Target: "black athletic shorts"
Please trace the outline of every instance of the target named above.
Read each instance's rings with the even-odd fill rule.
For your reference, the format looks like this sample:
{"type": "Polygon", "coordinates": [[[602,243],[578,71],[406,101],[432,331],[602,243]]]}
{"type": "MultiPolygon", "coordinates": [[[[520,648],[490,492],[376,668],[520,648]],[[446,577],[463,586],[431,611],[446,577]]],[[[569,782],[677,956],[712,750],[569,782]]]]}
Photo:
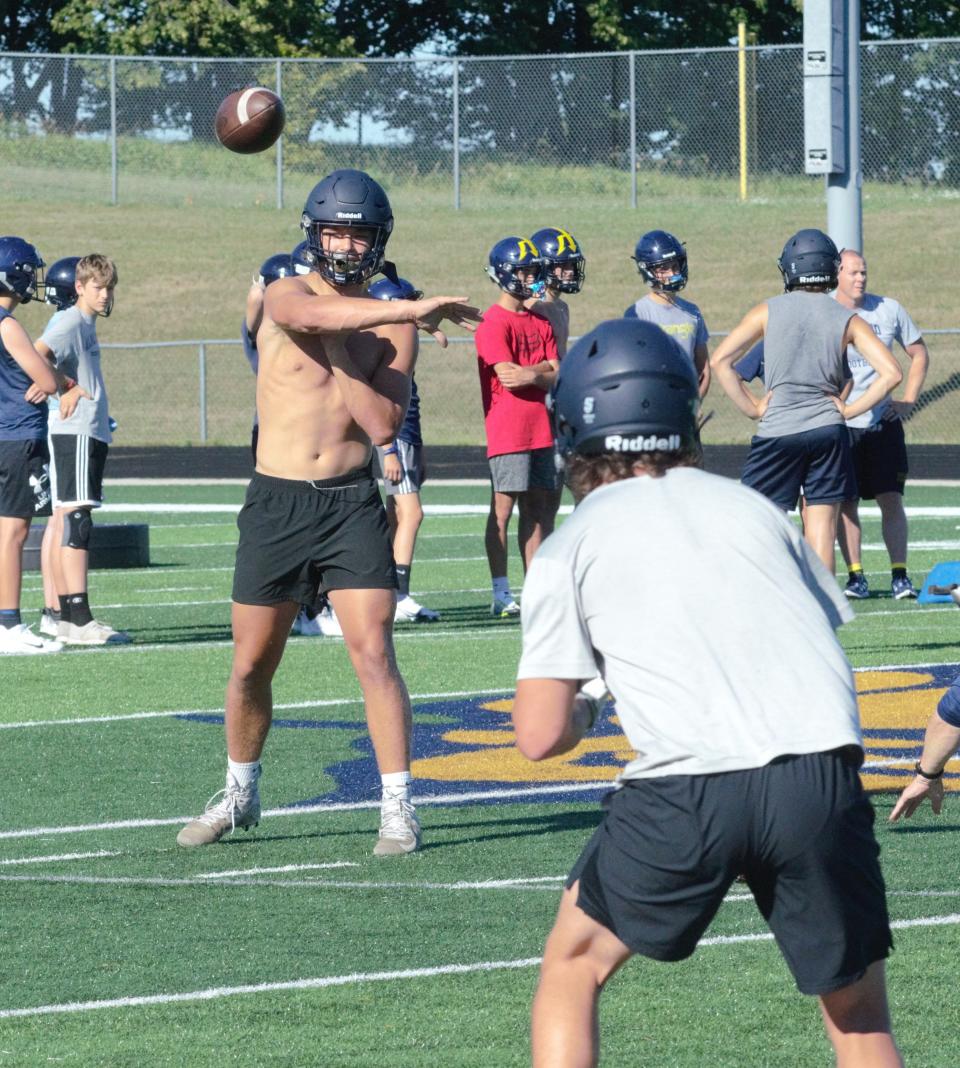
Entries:
{"type": "Polygon", "coordinates": [[[333,589],[396,589],[397,583],[386,513],[370,465],[335,478],[310,482],[280,479],[255,472],[248,487],[245,503],[238,517],[239,536],[232,599],[239,604],[271,605],[289,601],[311,605],[318,595],[333,589]]]}
{"type": "Polygon", "coordinates": [[[49,439],[51,456],[50,465],[51,484],[54,503],[57,507],[72,506],[100,507],[103,497],[103,480],[106,459],[109,447],[107,443],[87,435],[75,434],[51,434],[49,439]]]}
{"type": "Polygon", "coordinates": [[[768,438],[756,436],[752,438],[749,454],[740,480],[786,510],[796,508],[801,490],[808,504],[838,503],[856,497],[856,483],[847,429],[843,423],[788,435],[768,438]]]}
{"type": "Polygon", "coordinates": [[[889,418],[870,428],[848,428],[859,496],[864,499],[875,499],[878,494],[892,492],[903,494],[908,471],[907,454],[903,424],[899,418],[889,418]]]}
{"type": "Polygon", "coordinates": [[[28,518],[51,515],[51,495],[49,475],[49,453],[46,441],[42,439],[0,441],[0,516],[14,518],[28,518]]]}
{"type": "Polygon", "coordinates": [[[872,808],[859,780],[860,749],[852,748],[830,752],[783,757],[759,769],[700,776],[673,776],[632,780],[607,797],[607,815],[570,873],[567,887],[579,879],[578,906],[637,953],[665,962],[690,957],[737,876],[743,874],[802,993],[826,994],[859,980],[869,965],[886,957],[892,946],[872,808]]]}

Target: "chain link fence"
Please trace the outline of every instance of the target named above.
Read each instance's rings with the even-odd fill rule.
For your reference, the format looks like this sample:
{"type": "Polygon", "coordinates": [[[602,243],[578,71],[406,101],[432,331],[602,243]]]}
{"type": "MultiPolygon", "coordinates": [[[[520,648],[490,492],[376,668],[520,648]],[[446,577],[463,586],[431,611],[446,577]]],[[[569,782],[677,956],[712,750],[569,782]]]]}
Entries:
{"type": "MultiPolygon", "coordinates": [[[[549,170],[554,192],[601,192],[635,204],[639,187],[657,176],[728,179],[733,196],[739,171],[738,48],[679,51],[552,56],[389,60],[167,59],[0,53],[0,161],[49,182],[49,168],[70,172],[75,195],[134,203],[147,197],[231,198],[283,206],[285,183],[300,174],[314,175],[347,163],[375,171],[390,187],[415,185],[423,197],[439,196],[456,205],[485,195],[494,168],[500,197],[530,188],[532,167],[549,170]],[[288,126],[276,149],[238,162],[215,148],[212,116],[228,91],[255,83],[275,89],[287,104],[288,126]],[[503,170],[517,163],[515,182],[503,184],[503,170]]],[[[960,189],[960,40],[868,42],[862,45],[863,170],[865,182],[905,182],[960,189]]],[[[800,45],[746,48],[746,84],[749,172],[755,184],[786,179],[810,183],[803,175],[803,86],[800,45]]]]}
{"type": "MultiPolygon", "coordinates": [[[[503,206],[547,198],[556,205],[601,201],[630,207],[676,187],[733,204],[739,192],[739,50],[735,48],[559,56],[385,60],[167,59],[0,53],[0,192],[26,189],[37,202],[138,205],[294,207],[317,176],[344,165],[366,169],[421,213],[464,208],[496,214],[503,206]],[[288,126],[274,149],[242,158],[222,150],[213,139],[213,115],[227,92],[255,83],[274,88],[285,101],[288,126]]],[[[864,43],[862,47],[862,166],[867,189],[905,186],[960,197],[960,39],[864,43]]],[[[185,341],[160,351],[158,345],[105,350],[107,381],[124,444],[245,443],[253,408],[253,380],[238,384],[236,343],[185,341]],[[159,418],[137,385],[162,356],[175,397],[159,418]]],[[[824,181],[803,172],[803,86],[801,46],[746,48],[747,166],[752,197],[821,197],[824,181]]],[[[484,438],[478,398],[462,382],[474,379],[472,346],[459,343],[445,360],[423,360],[419,369],[428,438],[442,444],[480,444],[484,438]]],[[[909,427],[912,441],[954,442],[960,414],[960,333],[938,336],[924,400],[909,427]]],[[[709,402],[718,411],[707,432],[712,442],[746,442],[751,429],[714,390],[709,402]]]]}

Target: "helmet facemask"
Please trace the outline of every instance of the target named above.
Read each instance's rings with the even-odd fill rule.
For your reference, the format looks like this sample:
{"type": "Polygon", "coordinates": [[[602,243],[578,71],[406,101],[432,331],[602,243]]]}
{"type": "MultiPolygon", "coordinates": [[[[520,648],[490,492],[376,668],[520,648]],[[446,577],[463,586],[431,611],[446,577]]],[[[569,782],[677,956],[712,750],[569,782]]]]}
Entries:
{"type": "Polygon", "coordinates": [[[543,257],[545,266],[544,277],[546,288],[558,293],[573,294],[581,292],[585,279],[586,261],[580,253],[571,256],[559,258],[543,257]],[[573,268],[573,278],[563,278],[561,272],[573,268]]]}
{"type": "Polygon", "coordinates": [[[306,236],[308,250],[304,257],[311,259],[317,271],[328,281],[337,286],[349,286],[363,284],[380,271],[384,262],[386,244],[392,229],[392,219],[388,225],[378,225],[367,222],[349,223],[341,221],[334,223],[313,220],[305,212],[301,220],[301,226],[306,236]],[[328,251],[323,248],[323,232],[331,229],[357,229],[370,233],[370,247],[359,256],[349,251],[328,251]]]}
{"type": "Polygon", "coordinates": [[[545,264],[540,260],[520,264],[504,261],[486,267],[485,271],[494,283],[500,288],[511,295],[520,299],[541,298],[545,288],[545,264]],[[519,276],[519,272],[535,274],[531,281],[526,281],[519,276]]]}

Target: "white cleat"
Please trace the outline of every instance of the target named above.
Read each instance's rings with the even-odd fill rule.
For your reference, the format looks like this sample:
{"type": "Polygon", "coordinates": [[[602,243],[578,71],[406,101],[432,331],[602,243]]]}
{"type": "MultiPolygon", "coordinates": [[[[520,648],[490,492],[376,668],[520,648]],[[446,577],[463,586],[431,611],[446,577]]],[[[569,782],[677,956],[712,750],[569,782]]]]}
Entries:
{"type": "Polygon", "coordinates": [[[322,636],[322,631],[318,616],[310,614],[309,610],[305,607],[301,606],[292,626],[291,633],[295,635],[308,636],[322,636]]]}
{"type": "Polygon", "coordinates": [[[57,637],[60,642],[70,645],[118,645],[131,643],[130,636],[96,620],[92,620],[82,626],[69,622],[61,621],[58,626],[57,637]]]}
{"type": "Polygon", "coordinates": [[[425,622],[437,622],[440,618],[440,613],[420,605],[412,596],[408,595],[398,600],[395,611],[394,622],[401,622],[418,623],[425,622]]]}
{"type": "Polygon", "coordinates": [[[504,619],[519,616],[521,611],[520,606],[509,593],[504,599],[494,598],[491,608],[491,615],[495,618],[504,619]]]}
{"type": "Polygon", "coordinates": [[[191,847],[214,844],[227,834],[237,829],[255,827],[259,823],[261,812],[260,800],[257,788],[241,789],[232,777],[228,777],[228,787],[213,796],[207,803],[204,813],[183,827],[176,838],[180,846],[191,847]]]}
{"type": "Polygon", "coordinates": [[[61,652],[64,646],[58,641],[52,641],[34,634],[27,625],[22,623],[10,628],[0,627],[0,655],[37,655],[61,652]]]}
{"type": "Polygon", "coordinates": [[[382,801],[381,812],[381,821],[378,840],[373,851],[375,856],[394,856],[410,854],[420,849],[421,842],[421,829],[411,802],[399,798],[387,797],[382,801]]]}
{"type": "Polygon", "coordinates": [[[332,637],[343,637],[343,630],[331,605],[327,604],[317,616],[321,633],[325,636],[332,637]]]}

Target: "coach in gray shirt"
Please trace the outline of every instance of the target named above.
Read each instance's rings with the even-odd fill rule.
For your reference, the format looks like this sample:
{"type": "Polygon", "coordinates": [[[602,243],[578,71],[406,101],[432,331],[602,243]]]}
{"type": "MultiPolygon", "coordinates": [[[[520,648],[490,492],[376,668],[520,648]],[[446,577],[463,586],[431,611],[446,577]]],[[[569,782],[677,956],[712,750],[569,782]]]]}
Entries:
{"type": "Polygon", "coordinates": [[[786,511],[795,508],[802,490],[805,498],[804,525],[805,538],[831,572],[835,572],[834,546],[841,503],[857,490],[845,421],[875,407],[903,378],[897,362],[863,319],[828,296],[836,284],[840,258],[832,239],[817,229],[800,230],[786,244],[778,261],[786,292],[754,307],[719,345],[710,362],[723,389],[745,415],[759,422],[742,475],[742,482],[760,492],[786,511]],[[847,404],[839,398],[845,382],[845,348],[852,343],[876,372],[876,378],[856,400],[847,404]],[[764,342],[766,394],[755,398],[732,366],[760,340],[764,342]]]}

